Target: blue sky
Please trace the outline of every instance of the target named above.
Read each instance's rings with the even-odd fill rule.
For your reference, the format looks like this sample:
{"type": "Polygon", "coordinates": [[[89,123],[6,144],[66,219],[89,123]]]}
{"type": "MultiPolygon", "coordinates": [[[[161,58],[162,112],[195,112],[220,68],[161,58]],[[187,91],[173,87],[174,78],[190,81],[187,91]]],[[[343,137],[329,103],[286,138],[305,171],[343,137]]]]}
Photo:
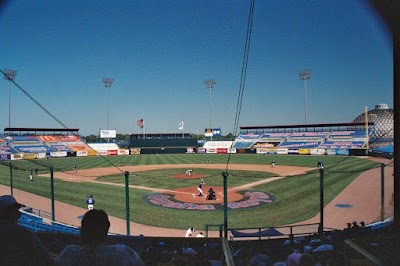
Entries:
{"type": "MultiPolygon", "coordinates": [[[[211,93],[212,106],[211,111],[212,128],[221,128],[224,135],[233,130],[246,35],[249,1],[182,0],[178,1],[26,1],[10,1],[0,9],[0,68],[17,70],[16,82],[49,111],[70,128],[79,128],[82,135],[98,134],[99,129],[107,129],[107,102],[109,102],[109,129],[116,129],[118,133],[142,133],[135,121],[144,117],[146,132],[178,132],[179,122],[184,121],[184,132],[201,133],[209,126],[210,113],[209,104],[210,95],[204,84],[205,79],[216,79],[216,84],[211,93]],[[113,78],[114,82],[108,94],[101,80],[106,77],[113,78]]],[[[262,126],[300,124],[305,121],[304,82],[297,77],[300,69],[311,69],[312,75],[307,84],[307,123],[350,122],[364,111],[365,106],[372,110],[376,104],[385,103],[393,109],[392,37],[366,1],[256,1],[247,74],[239,126],[262,126]]],[[[11,127],[62,127],[12,84],[11,84],[11,127]]],[[[2,78],[0,84],[0,129],[8,127],[8,82],[2,78]]]]}

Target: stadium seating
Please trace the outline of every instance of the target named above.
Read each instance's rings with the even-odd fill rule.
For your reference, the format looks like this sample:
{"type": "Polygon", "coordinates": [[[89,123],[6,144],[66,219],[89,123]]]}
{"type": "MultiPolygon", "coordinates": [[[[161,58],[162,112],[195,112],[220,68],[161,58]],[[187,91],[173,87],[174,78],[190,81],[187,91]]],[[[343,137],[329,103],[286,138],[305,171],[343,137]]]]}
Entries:
{"type": "Polygon", "coordinates": [[[26,212],[24,212],[19,219],[18,223],[26,228],[27,228],[35,232],[40,232],[63,233],[76,234],[80,233],[78,228],[56,222],[50,222],[46,223],[43,218],[26,212]]]}

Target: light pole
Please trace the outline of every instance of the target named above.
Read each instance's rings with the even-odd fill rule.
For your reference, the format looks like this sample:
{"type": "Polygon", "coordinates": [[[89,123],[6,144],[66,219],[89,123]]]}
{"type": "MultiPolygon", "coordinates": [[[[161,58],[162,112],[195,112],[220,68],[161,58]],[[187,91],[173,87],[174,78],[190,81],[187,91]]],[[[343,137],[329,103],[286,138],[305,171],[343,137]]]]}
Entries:
{"type": "Polygon", "coordinates": [[[307,80],[310,79],[311,75],[311,70],[307,69],[308,70],[303,70],[299,71],[299,78],[302,80],[304,80],[304,102],[305,120],[305,124],[307,124],[307,80]]]}
{"type": "Polygon", "coordinates": [[[109,88],[111,88],[112,84],[114,80],[115,79],[107,78],[103,78],[103,82],[106,89],[106,94],[107,102],[106,106],[107,114],[107,131],[109,128],[109,88]]]}
{"type": "MultiPolygon", "coordinates": [[[[211,95],[211,91],[214,86],[216,83],[216,81],[211,79],[207,80],[205,80],[204,83],[209,91],[209,129],[213,130],[212,129],[211,123],[212,113],[212,106],[211,95]]],[[[212,136],[211,139],[212,141],[212,136]]]]}
{"type": "Polygon", "coordinates": [[[16,70],[4,69],[4,79],[8,80],[9,85],[8,88],[8,100],[9,104],[8,108],[9,116],[8,127],[11,127],[11,103],[10,85],[11,81],[14,81],[16,76],[16,70]]]}

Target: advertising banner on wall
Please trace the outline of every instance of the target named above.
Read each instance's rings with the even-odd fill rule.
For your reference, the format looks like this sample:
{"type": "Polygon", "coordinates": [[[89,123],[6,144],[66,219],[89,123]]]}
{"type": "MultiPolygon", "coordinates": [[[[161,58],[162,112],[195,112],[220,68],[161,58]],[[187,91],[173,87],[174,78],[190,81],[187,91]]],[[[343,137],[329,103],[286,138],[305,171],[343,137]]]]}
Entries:
{"type": "Polygon", "coordinates": [[[302,155],[309,155],[310,153],[310,149],[299,149],[298,153],[302,155]]]}
{"type": "Polygon", "coordinates": [[[0,160],[11,160],[11,154],[0,154],[0,160]]]}
{"type": "Polygon", "coordinates": [[[97,156],[97,154],[98,156],[97,151],[93,150],[89,150],[88,152],[87,150],[87,155],[90,156],[97,156]]]}
{"type": "Polygon", "coordinates": [[[277,150],[277,154],[288,154],[288,149],[277,149],[276,152],[277,150]]]}
{"type": "Polygon", "coordinates": [[[32,160],[36,159],[35,154],[31,153],[24,153],[23,158],[26,160],[32,160]]]}
{"type": "Polygon", "coordinates": [[[108,153],[108,155],[113,155],[111,156],[118,155],[118,150],[109,150],[108,153]]]}
{"type": "Polygon", "coordinates": [[[112,138],[116,138],[116,130],[100,130],[100,138],[106,138],[104,139],[112,138]]]}
{"type": "Polygon", "coordinates": [[[326,149],[326,154],[329,155],[336,155],[336,150],[334,149],[326,149]]]}
{"type": "Polygon", "coordinates": [[[76,156],[82,157],[87,156],[87,151],[77,151],[76,154],[76,156]]]}
{"type": "Polygon", "coordinates": [[[198,148],[196,152],[199,153],[204,154],[202,153],[206,153],[206,149],[202,148],[198,148]]]}
{"type": "Polygon", "coordinates": [[[98,155],[103,156],[107,156],[108,154],[109,153],[105,150],[101,151],[97,151],[98,155]]]}
{"type": "Polygon", "coordinates": [[[310,149],[310,154],[313,155],[324,155],[325,153],[325,149],[310,149]]]}
{"type": "Polygon", "coordinates": [[[118,151],[118,155],[125,155],[126,154],[126,150],[124,149],[119,149],[118,151]]]}
{"type": "Polygon", "coordinates": [[[236,148],[229,148],[227,151],[227,153],[232,153],[232,154],[236,153],[236,148]]]}
{"type": "Polygon", "coordinates": [[[349,150],[347,149],[336,149],[336,155],[349,155],[349,150]]]}
{"type": "Polygon", "coordinates": [[[23,154],[12,154],[12,155],[11,159],[14,160],[22,160],[23,158],[23,154]]]}
{"type": "Polygon", "coordinates": [[[227,153],[227,148],[217,148],[217,153],[219,154],[223,154],[227,153]]]}
{"type": "Polygon", "coordinates": [[[277,153],[277,149],[275,148],[257,148],[256,151],[257,154],[275,154],[277,153]]]}
{"type": "Polygon", "coordinates": [[[130,148],[130,154],[134,155],[138,155],[141,154],[141,149],[139,148],[130,148]]]}
{"type": "Polygon", "coordinates": [[[51,152],[50,155],[52,157],[65,157],[67,156],[67,152],[65,151],[59,151],[55,152],[51,152]]]}
{"type": "Polygon", "coordinates": [[[35,153],[35,158],[40,159],[46,158],[46,153],[37,153],[36,155],[35,153]]]}
{"type": "Polygon", "coordinates": [[[206,151],[206,153],[213,153],[211,154],[217,153],[217,149],[213,148],[207,148],[206,151]]]}

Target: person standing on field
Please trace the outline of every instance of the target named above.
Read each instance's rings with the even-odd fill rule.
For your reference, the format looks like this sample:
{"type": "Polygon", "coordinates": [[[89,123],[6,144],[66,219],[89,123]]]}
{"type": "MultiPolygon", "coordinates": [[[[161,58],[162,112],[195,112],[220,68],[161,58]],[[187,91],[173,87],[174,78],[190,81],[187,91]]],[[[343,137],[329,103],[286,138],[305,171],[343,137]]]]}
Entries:
{"type": "Polygon", "coordinates": [[[93,210],[94,208],[94,203],[95,201],[93,197],[91,196],[93,195],[90,195],[86,202],[88,206],[88,210],[93,210]]]}
{"type": "Polygon", "coordinates": [[[201,181],[198,186],[197,189],[199,192],[199,196],[203,196],[203,192],[202,187],[206,185],[205,184],[204,181],[201,181]]]}

